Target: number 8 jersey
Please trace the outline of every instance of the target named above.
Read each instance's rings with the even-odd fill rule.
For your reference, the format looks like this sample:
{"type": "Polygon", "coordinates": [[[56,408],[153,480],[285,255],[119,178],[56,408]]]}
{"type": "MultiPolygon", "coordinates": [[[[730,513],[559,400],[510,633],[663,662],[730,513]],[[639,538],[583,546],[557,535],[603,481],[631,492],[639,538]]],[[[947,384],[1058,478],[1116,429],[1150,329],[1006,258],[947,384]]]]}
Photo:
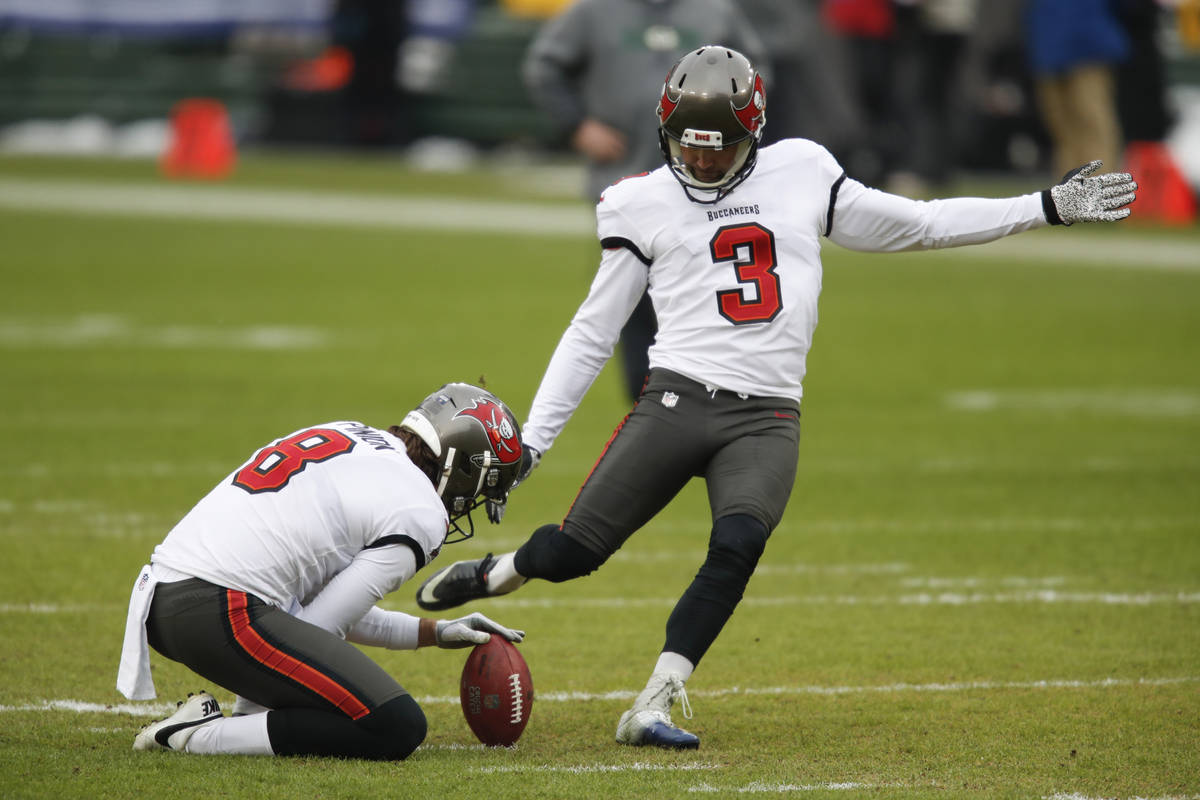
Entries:
{"type": "Polygon", "coordinates": [[[753,173],[730,194],[713,204],[690,201],[666,166],[608,187],[597,206],[598,233],[604,252],[588,295],[561,340],[542,381],[523,434],[527,444],[543,451],[549,448],[613,350],[621,328],[644,291],[649,290],[658,321],[658,336],[649,351],[649,366],[670,369],[709,387],[759,397],[801,398],[806,361],[816,327],[822,279],[821,237],[851,249],[878,252],[925,249],[979,243],[1047,224],[1038,193],[1003,199],[960,198],[923,202],[881,192],[849,178],[829,152],[812,141],[791,138],[761,149],[753,173]]]}
{"type": "MultiPolygon", "coordinates": [[[[303,429],[267,445],[212,490],[174,528],[154,552],[153,564],[252,594],[290,613],[305,605],[362,551],[397,544],[412,549],[418,569],[436,556],[448,531],[447,511],[429,479],[408,459],[402,442],[389,433],[357,422],[339,421],[303,429]]],[[[380,596],[395,587],[380,587],[372,593],[380,596]]]]}

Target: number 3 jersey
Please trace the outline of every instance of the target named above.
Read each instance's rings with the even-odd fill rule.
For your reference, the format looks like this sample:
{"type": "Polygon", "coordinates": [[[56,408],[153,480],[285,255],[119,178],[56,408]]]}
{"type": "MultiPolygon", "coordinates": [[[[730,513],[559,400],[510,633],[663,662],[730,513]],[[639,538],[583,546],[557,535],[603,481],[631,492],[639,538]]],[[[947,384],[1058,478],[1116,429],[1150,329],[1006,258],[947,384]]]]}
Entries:
{"type": "Polygon", "coordinates": [[[818,319],[817,305],[822,283],[821,240],[824,236],[849,249],[878,252],[927,249],[984,242],[1046,224],[1039,193],[1004,199],[961,198],[923,202],[884,193],[850,179],[829,152],[812,141],[791,138],[761,149],[751,176],[717,204],[691,202],[666,166],[608,187],[597,206],[598,233],[604,252],[590,291],[561,340],[541,384],[524,431],[526,444],[545,451],[552,443],[610,355],[623,324],[647,287],[658,319],[658,335],[649,352],[650,366],[670,369],[710,387],[755,396],[800,399],[807,358],[818,319]]]}
{"type": "MultiPolygon", "coordinates": [[[[387,432],[356,422],[338,421],[307,428],[280,439],[259,450],[250,461],[223,480],[184,517],[154,551],[153,564],[248,593],[295,614],[363,552],[396,544],[412,549],[418,569],[435,557],[447,533],[448,515],[429,478],[409,460],[402,441],[387,432]]],[[[380,594],[395,587],[381,586],[372,594],[380,594]]]]}

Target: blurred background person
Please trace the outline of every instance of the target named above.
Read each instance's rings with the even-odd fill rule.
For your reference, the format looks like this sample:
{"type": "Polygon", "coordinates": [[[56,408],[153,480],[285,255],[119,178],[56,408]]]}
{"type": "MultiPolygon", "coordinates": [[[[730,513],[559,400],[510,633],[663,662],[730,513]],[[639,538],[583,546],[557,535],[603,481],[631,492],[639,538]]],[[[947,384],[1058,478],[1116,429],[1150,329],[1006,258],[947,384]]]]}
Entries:
{"type": "Polygon", "coordinates": [[[1129,57],[1130,45],[1126,31],[1117,15],[1117,0],[1028,0],[1025,23],[1027,54],[1042,118],[1053,143],[1055,172],[1060,175],[1080,164],[1095,159],[1103,159],[1105,171],[1117,170],[1121,165],[1122,136],[1117,110],[1115,73],[1117,66],[1129,57]]]}
{"type": "Polygon", "coordinates": [[[1117,111],[1125,144],[1124,167],[1135,176],[1142,188],[1138,203],[1133,212],[1134,219],[1175,225],[1193,223],[1197,216],[1197,199],[1166,141],[1178,115],[1168,102],[1167,70],[1161,44],[1164,9],[1159,0],[1119,0],[1119,18],[1129,38],[1130,54],[1117,71],[1117,111]]]}
{"type": "MultiPolygon", "coordinates": [[[[529,47],[523,66],[523,77],[534,104],[552,120],[555,138],[583,156],[587,163],[586,194],[595,201],[606,187],[624,177],[656,169],[663,164],[654,110],[668,69],[686,52],[705,44],[720,43],[745,53],[756,64],[766,61],[765,47],[740,9],[728,0],[576,0],[542,26],[529,47]]],[[[647,350],[655,336],[656,322],[648,297],[643,297],[621,332],[620,345],[624,387],[632,400],[638,398],[648,371],[647,350]]]]}
{"type": "Polygon", "coordinates": [[[896,77],[897,51],[897,16],[894,0],[822,0],[820,15],[825,28],[844,50],[848,89],[859,118],[857,131],[848,146],[849,151],[842,156],[848,174],[867,185],[882,186],[888,173],[897,166],[904,137],[900,134],[896,77]]]}
{"type": "Polygon", "coordinates": [[[964,72],[967,48],[978,21],[978,0],[911,0],[897,6],[900,52],[897,67],[901,146],[894,169],[888,177],[888,190],[908,196],[924,195],[932,188],[946,185],[960,164],[962,144],[968,135],[964,72]]]}
{"type": "Polygon", "coordinates": [[[739,6],[762,41],[766,58],[757,65],[773,76],[773,85],[782,87],[771,92],[771,130],[764,133],[762,143],[766,144],[786,138],[802,137],[825,143],[834,152],[843,152],[848,130],[855,129],[859,124],[851,106],[845,65],[840,48],[831,47],[819,14],[820,0],[739,0],[739,6]]]}

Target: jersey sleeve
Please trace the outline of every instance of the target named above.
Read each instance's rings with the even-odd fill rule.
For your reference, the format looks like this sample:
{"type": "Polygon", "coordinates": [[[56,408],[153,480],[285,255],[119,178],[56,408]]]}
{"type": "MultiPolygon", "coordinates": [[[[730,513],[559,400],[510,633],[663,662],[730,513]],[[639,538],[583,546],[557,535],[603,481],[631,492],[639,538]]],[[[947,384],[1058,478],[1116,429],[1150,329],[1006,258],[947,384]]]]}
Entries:
{"type": "Polygon", "coordinates": [[[414,650],[418,647],[420,618],[403,612],[386,610],[372,606],[346,636],[346,640],[359,644],[398,650],[414,650]]]}
{"type": "Polygon", "coordinates": [[[867,187],[852,178],[841,179],[831,199],[826,235],[836,243],[854,251],[889,252],[932,249],[985,243],[1010,235],[1046,225],[1040,194],[1036,193],[1010,198],[993,199],[968,197],[928,201],[913,200],[867,187]]]}
{"type": "Polygon", "coordinates": [[[648,266],[652,260],[651,247],[647,232],[663,222],[658,217],[664,213],[660,205],[638,202],[645,193],[644,174],[621,179],[606,188],[596,206],[597,235],[604,250],[622,248],[637,256],[642,263],[648,266]]]}
{"type": "Polygon", "coordinates": [[[618,243],[605,244],[599,268],[587,296],[558,343],[534,399],[523,433],[524,443],[544,452],[551,446],[612,354],[622,328],[645,291],[647,284],[647,269],[637,252],[618,243]]]}
{"type": "Polygon", "coordinates": [[[423,504],[396,508],[387,513],[374,525],[378,533],[368,544],[368,548],[378,548],[393,545],[404,546],[413,552],[419,570],[436,557],[446,536],[448,528],[448,519],[443,505],[438,501],[437,507],[423,504]]]}
{"type": "Polygon", "coordinates": [[[397,588],[417,572],[416,556],[409,547],[396,544],[365,549],[356,556],[348,566],[332,578],[295,616],[343,638],[360,622],[371,608],[384,596],[397,588]]]}
{"type": "Polygon", "coordinates": [[[342,507],[347,510],[347,524],[360,532],[354,538],[363,548],[379,548],[395,544],[408,548],[414,555],[419,570],[435,558],[449,529],[446,509],[427,477],[402,455],[374,457],[356,462],[353,472],[347,471],[338,488],[342,507]]]}

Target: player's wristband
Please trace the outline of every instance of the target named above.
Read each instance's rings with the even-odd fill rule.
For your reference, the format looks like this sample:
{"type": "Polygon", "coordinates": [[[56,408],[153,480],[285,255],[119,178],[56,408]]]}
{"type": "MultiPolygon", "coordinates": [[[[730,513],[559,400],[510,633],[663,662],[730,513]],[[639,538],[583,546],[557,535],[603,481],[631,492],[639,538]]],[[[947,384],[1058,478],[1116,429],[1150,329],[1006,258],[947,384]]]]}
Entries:
{"type": "Polygon", "coordinates": [[[1046,189],[1041,192],[1041,198],[1044,215],[1048,223],[1052,225],[1061,225],[1065,224],[1059,215],[1051,193],[1050,189],[1046,189]]]}

